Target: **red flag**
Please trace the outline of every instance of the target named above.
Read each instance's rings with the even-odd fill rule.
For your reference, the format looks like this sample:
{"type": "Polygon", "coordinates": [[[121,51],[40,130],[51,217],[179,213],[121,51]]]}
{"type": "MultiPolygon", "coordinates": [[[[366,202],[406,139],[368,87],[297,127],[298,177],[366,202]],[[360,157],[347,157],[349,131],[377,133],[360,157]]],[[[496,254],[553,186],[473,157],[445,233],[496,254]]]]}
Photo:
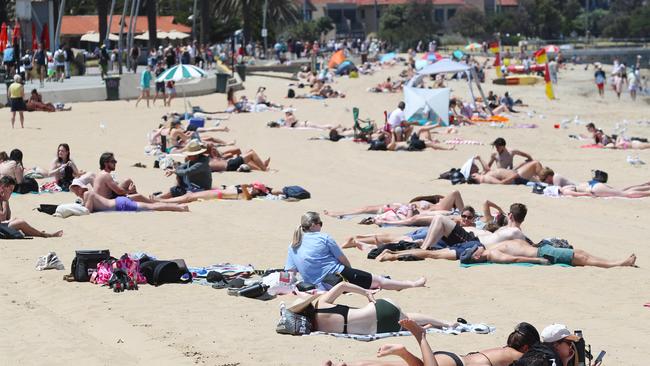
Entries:
{"type": "Polygon", "coordinates": [[[494,41],[489,43],[489,51],[493,53],[499,53],[500,50],[498,41],[494,41]]]}
{"type": "Polygon", "coordinates": [[[20,22],[16,21],[15,25],[14,26],[12,38],[14,44],[18,42],[16,41],[21,38],[21,29],[20,22]]]}
{"type": "Polygon", "coordinates": [[[36,28],[36,26],[33,21],[32,24],[32,46],[32,50],[37,50],[38,48],[38,40],[36,28]]]}
{"type": "Polygon", "coordinates": [[[7,27],[6,23],[3,22],[0,31],[0,52],[4,51],[5,50],[8,39],[7,31],[7,27]]]}
{"type": "Polygon", "coordinates": [[[49,50],[50,46],[50,41],[48,24],[44,22],[41,37],[41,44],[43,45],[43,49],[45,50],[49,50]]]}

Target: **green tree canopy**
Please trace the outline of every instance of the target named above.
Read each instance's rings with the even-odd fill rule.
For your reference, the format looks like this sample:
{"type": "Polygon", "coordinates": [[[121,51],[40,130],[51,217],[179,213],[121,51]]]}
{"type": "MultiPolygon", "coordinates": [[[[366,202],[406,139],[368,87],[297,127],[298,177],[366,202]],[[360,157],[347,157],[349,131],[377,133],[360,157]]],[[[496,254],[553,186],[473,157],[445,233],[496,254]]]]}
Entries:
{"type": "Polygon", "coordinates": [[[430,39],[436,31],[438,27],[433,18],[433,6],[431,2],[421,2],[414,1],[403,5],[390,5],[382,14],[380,20],[379,37],[385,40],[394,46],[404,49],[411,47],[415,47],[418,41],[430,39]]]}
{"type": "Polygon", "coordinates": [[[458,9],[456,13],[450,21],[450,26],[452,30],[466,37],[481,37],[486,33],[487,25],[487,20],[483,11],[474,6],[467,5],[458,9]]]}

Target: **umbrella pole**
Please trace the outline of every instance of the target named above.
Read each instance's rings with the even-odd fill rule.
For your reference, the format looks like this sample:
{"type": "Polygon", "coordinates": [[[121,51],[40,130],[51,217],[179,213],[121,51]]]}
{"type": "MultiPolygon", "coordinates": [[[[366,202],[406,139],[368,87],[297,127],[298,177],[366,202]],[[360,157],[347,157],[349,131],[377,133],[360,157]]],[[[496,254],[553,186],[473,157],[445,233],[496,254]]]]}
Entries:
{"type": "Polygon", "coordinates": [[[187,113],[187,106],[186,95],[185,88],[182,86],[181,86],[183,90],[184,106],[184,111],[186,115],[187,113]]]}

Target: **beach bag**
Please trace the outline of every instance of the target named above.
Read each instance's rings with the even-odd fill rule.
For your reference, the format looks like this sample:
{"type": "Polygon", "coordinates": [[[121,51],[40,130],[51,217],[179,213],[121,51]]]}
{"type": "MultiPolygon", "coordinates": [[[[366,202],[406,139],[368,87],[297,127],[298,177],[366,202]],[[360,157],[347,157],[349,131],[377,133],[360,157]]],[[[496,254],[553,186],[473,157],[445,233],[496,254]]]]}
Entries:
{"type": "Polygon", "coordinates": [[[36,209],[40,212],[45,213],[49,215],[53,215],[56,211],[58,207],[58,205],[48,204],[40,204],[40,207],[36,209]]]}
{"type": "Polygon", "coordinates": [[[385,142],[386,141],[376,140],[372,140],[369,145],[370,145],[368,149],[369,150],[381,151],[385,151],[387,150],[387,146],[385,142]]]}
{"type": "Polygon", "coordinates": [[[287,98],[295,98],[295,91],[292,89],[288,89],[287,96],[287,98]]]}
{"type": "Polygon", "coordinates": [[[104,260],[97,264],[96,272],[91,275],[89,282],[102,285],[107,284],[112,276],[113,272],[113,267],[115,263],[115,260],[108,259],[110,260],[104,260]]]}
{"type": "Polygon", "coordinates": [[[65,53],[60,51],[56,52],[56,61],[60,63],[66,62],[65,61],[65,53]]]}
{"type": "Polygon", "coordinates": [[[459,171],[456,171],[451,175],[450,180],[453,186],[454,185],[459,184],[466,183],[466,180],[464,175],[459,171]]]}
{"type": "Polygon", "coordinates": [[[146,282],[151,285],[158,286],[168,283],[184,283],[191,282],[192,278],[183,259],[178,259],[176,260],[151,260],[141,263],[140,266],[141,273],[146,277],[146,282]]]}
{"type": "Polygon", "coordinates": [[[147,279],[141,272],[139,259],[133,259],[129,254],[124,254],[115,264],[116,268],[124,271],[128,276],[131,279],[138,284],[142,284],[147,283],[147,279]]]}
{"type": "Polygon", "coordinates": [[[283,307],[282,305],[280,313],[280,319],[276,327],[276,333],[290,335],[305,335],[311,333],[312,329],[311,323],[307,317],[303,315],[292,312],[283,307]]]}
{"type": "Polygon", "coordinates": [[[608,175],[606,172],[599,170],[594,170],[593,173],[593,180],[597,182],[603,183],[607,183],[608,179],[608,175]]]}
{"type": "Polygon", "coordinates": [[[34,178],[28,177],[24,177],[23,182],[19,184],[15,185],[14,191],[15,193],[24,194],[32,192],[39,192],[39,187],[38,183],[34,178]]]}
{"type": "Polygon", "coordinates": [[[0,239],[10,240],[13,239],[25,239],[25,237],[23,233],[17,230],[10,227],[6,224],[4,224],[0,223],[0,239]]]}
{"type": "Polygon", "coordinates": [[[287,186],[282,189],[283,194],[288,198],[292,198],[301,200],[305,199],[309,199],[311,196],[309,192],[303,188],[299,186],[287,186]]]}
{"type": "Polygon", "coordinates": [[[427,147],[426,146],[425,142],[420,139],[419,138],[416,133],[413,133],[410,138],[409,140],[408,147],[408,151],[419,151],[423,150],[427,147]]]}
{"type": "Polygon", "coordinates": [[[271,296],[280,295],[284,295],[293,292],[295,279],[291,272],[283,271],[274,272],[267,275],[262,278],[262,283],[268,287],[267,291],[271,296]]]}
{"type": "Polygon", "coordinates": [[[97,271],[98,263],[111,259],[110,252],[107,248],[106,250],[79,250],[75,252],[75,257],[71,264],[71,274],[75,281],[80,282],[88,282],[93,273],[97,271]]]}

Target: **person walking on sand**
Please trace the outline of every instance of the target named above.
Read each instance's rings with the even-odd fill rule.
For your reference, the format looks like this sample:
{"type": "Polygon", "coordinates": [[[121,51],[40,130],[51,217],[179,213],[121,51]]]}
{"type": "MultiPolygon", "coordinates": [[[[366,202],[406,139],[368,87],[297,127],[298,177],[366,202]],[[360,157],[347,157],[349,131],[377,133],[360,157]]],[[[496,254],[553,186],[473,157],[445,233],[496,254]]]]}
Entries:
{"type": "Polygon", "coordinates": [[[151,67],[150,65],[147,65],[145,69],[141,75],[140,81],[140,85],[139,87],[141,91],[137,101],[136,102],[136,108],[140,101],[144,98],[146,98],[147,108],[149,108],[150,90],[150,86],[152,78],[151,67]]]}
{"type": "Polygon", "coordinates": [[[26,105],[24,99],[24,87],[22,83],[22,79],[20,75],[16,74],[14,77],[14,82],[9,86],[8,91],[11,107],[11,120],[12,128],[14,128],[15,122],[16,112],[18,112],[20,120],[21,128],[24,128],[24,117],[23,113],[26,109],[26,105]]]}
{"type": "Polygon", "coordinates": [[[602,66],[599,62],[594,65],[596,66],[596,70],[594,74],[595,81],[598,91],[600,97],[603,98],[604,96],[604,87],[606,79],[606,75],[604,71],[602,70],[602,66]]]}

